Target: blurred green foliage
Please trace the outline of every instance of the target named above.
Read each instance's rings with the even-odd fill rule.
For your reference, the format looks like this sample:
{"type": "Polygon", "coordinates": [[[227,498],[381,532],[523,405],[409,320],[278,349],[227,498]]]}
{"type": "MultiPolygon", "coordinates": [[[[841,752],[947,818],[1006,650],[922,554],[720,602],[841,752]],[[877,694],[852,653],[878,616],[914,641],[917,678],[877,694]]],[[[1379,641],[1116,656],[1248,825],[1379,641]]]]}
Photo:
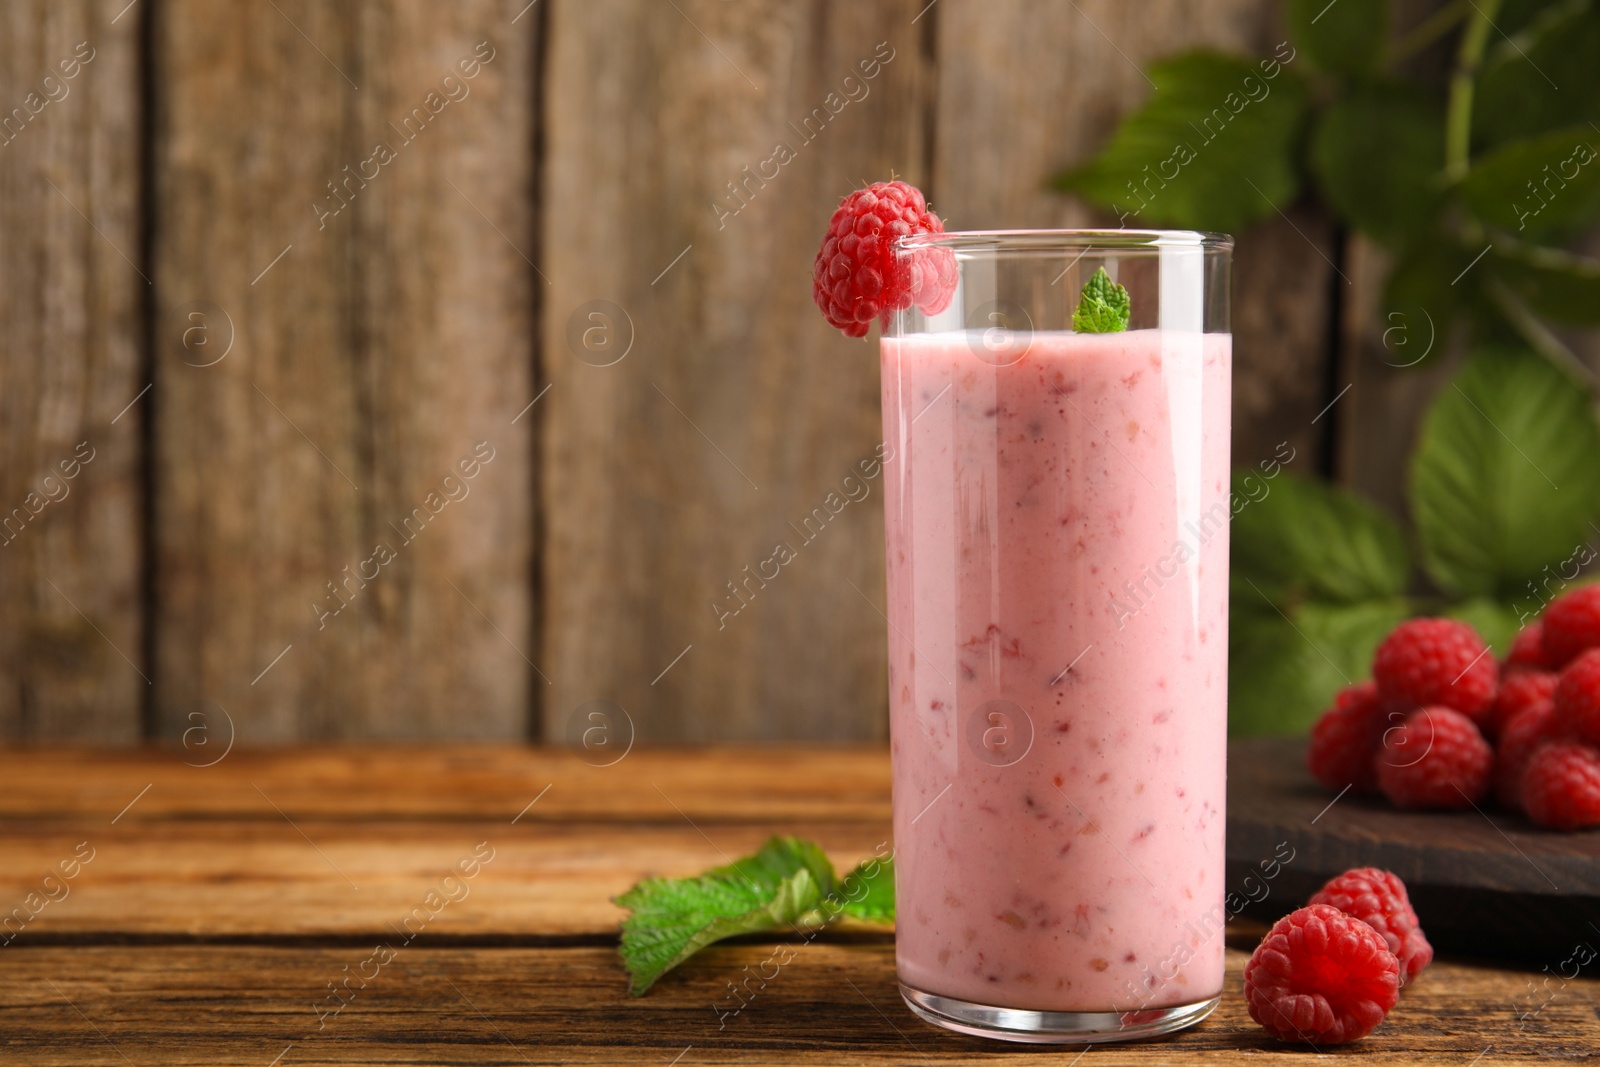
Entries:
{"type": "Polygon", "coordinates": [[[1467,618],[1501,654],[1517,628],[1576,576],[1600,517],[1600,439],[1586,373],[1551,325],[1600,326],[1600,261],[1570,249],[1600,221],[1600,0],[1451,0],[1404,34],[1392,35],[1389,0],[1284,0],[1291,39],[1261,59],[1198,50],[1161,60],[1148,69],[1156,89],[1087,164],[1055,177],[1052,184],[1116,212],[1122,225],[1237,231],[1307,195],[1317,196],[1345,227],[1370,237],[1392,255],[1381,311],[1389,322],[1423,318],[1470,352],[1466,367],[1433,401],[1409,466],[1409,531],[1365,501],[1331,485],[1283,474],[1237,515],[1233,528],[1230,715],[1234,733],[1293,732],[1306,728],[1338,686],[1367,677],[1373,647],[1399,619],[1421,612],[1467,618]],[[1438,46],[1453,50],[1444,78],[1425,76],[1415,58],[1438,46]]]}

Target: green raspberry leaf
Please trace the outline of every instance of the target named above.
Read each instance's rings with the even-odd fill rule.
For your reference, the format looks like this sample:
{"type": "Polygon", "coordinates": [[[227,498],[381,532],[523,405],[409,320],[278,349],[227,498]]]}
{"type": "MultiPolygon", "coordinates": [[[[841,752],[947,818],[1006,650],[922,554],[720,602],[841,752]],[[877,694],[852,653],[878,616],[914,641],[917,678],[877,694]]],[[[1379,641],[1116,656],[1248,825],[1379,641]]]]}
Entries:
{"type": "Polygon", "coordinates": [[[1387,0],[1347,0],[1333,4],[1326,0],[1287,0],[1286,13],[1291,35],[1296,44],[1305,49],[1312,62],[1322,70],[1350,78],[1361,78],[1369,75],[1378,64],[1383,54],[1383,41],[1388,20],[1387,0]]]}
{"type": "Polygon", "coordinates": [[[619,953],[630,976],[630,996],[641,996],[665,973],[710,944],[732,936],[790,926],[822,906],[826,898],[837,897],[840,888],[829,860],[816,844],[793,837],[773,837],[755,854],[691,878],[644,880],[613,901],[633,913],[623,921],[619,953]]]}
{"type": "Polygon", "coordinates": [[[1410,468],[1410,502],[1426,570],[1440,588],[1459,595],[1508,599],[1529,596],[1528,581],[1538,581],[1547,565],[1557,567],[1590,539],[1600,506],[1600,432],[1585,389],[1546,361],[1518,351],[1485,348],[1475,353],[1458,377],[1440,393],[1424,419],[1410,468]]]}
{"type": "Polygon", "coordinates": [[[840,895],[843,901],[841,912],[844,916],[879,923],[892,923],[895,917],[894,870],[892,857],[868,859],[846,874],[841,884],[840,895]]]}
{"type": "Polygon", "coordinates": [[[1300,147],[1310,109],[1310,86],[1290,66],[1295,53],[1281,50],[1272,58],[1258,60],[1206,51],[1183,53],[1151,64],[1147,74],[1157,88],[1142,106],[1127,116],[1093,160],[1051,179],[1054,189],[1075,193],[1117,214],[1119,224],[1235,232],[1297,199],[1301,188],[1300,147]]]}
{"type": "Polygon", "coordinates": [[[1093,333],[1105,333],[1120,332],[1126,329],[1130,318],[1131,302],[1126,288],[1113,281],[1101,266],[1085,285],[1078,305],[1073,315],[1073,326],[1078,332],[1093,333]]]}

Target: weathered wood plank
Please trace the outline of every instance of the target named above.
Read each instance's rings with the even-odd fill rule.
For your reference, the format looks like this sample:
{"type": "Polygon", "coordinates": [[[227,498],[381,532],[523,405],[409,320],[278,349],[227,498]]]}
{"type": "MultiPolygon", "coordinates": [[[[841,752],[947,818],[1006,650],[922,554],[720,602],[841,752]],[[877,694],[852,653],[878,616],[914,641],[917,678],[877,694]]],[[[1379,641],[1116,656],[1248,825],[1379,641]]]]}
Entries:
{"type": "MultiPolygon", "coordinates": [[[[890,939],[841,944],[824,934],[809,944],[748,943],[715,947],[688,963],[644,998],[629,1001],[615,951],[607,947],[491,949],[429,948],[390,942],[391,955],[374,946],[311,948],[228,946],[9,948],[0,980],[0,1026],[8,1064],[133,1064],[268,1063],[280,1054],[285,1064],[414,1063],[707,1063],[910,1064],[970,1062],[999,1055],[1009,1062],[1062,1064],[1080,1051],[994,1044],[937,1030],[917,1021],[899,1001],[890,939]],[[770,971],[785,948],[794,954],[767,982],[749,976],[770,971]],[[729,987],[748,982],[739,1000],[729,987]],[[329,982],[349,990],[334,998],[329,982]]],[[[1437,962],[1405,995],[1379,1030],[1347,1052],[1373,1064],[1489,1064],[1586,1058],[1600,1040],[1600,983],[1589,977],[1551,981],[1548,999],[1521,974],[1454,962],[1437,962]]],[[[1308,1052],[1273,1042],[1246,1015],[1240,983],[1246,953],[1231,947],[1222,1005],[1202,1026],[1164,1041],[1094,1049],[1088,1059],[1106,1065],[1166,1064],[1188,1059],[1215,1064],[1304,1064],[1308,1052]]]]}
{"type": "MultiPolygon", "coordinates": [[[[938,22],[938,119],[931,194],[951,229],[1112,226],[1115,220],[1045,188],[1051,175],[1085,160],[1103,144],[1123,117],[1152,91],[1140,67],[1164,56],[1198,47],[1267,54],[1285,37],[1278,4],[1267,0],[1215,0],[1206,4],[1169,0],[1131,4],[1110,0],[1065,4],[1009,0],[998,3],[944,3],[928,14],[938,22]]],[[[1332,225],[1322,214],[1282,203],[1285,212],[1238,235],[1235,257],[1233,458],[1238,466],[1253,466],[1275,455],[1280,441],[1295,449],[1294,468],[1313,474],[1322,460],[1325,427],[1312,422],[1326,403],[1325,369],[1329,360],[1332,225]]]]}
{"type": "Polygon", "coordinates": [[[159,201],[157,398],[159,733],[171,738],[224,708],[245,739],[525,736],[531,678],[529,424],[512,423],[531,391],[531,188],[535,17],[518,22],[502,3],[364,5],[346,9],[299,2],[251,6],[219,20],[206,4],[180,0],[161,11],[157,52],[165,115],[156,149],[159,201]],[[182,344],[199,300],[214,343],[204,350],[182,344]]]}
{"type": "Polygon", "coordinates": [[[126,741],[139,737],[141,707],[147,687],[140,600],[142,425],[149,407],[132,403],[144,387],[139,358],[140,310],[147,284],[140,270],[138,153],[141,103],[136,57],[141,11],[118,13],[102,3],[8,3],[0,14],[0,276],[0,315],[6,342],[0,354],[0,682],[0,739],[126,741]]]}
{"type": "Polygon", "coordinates": [[[137,822],[130,816],[112,827],[104,819],[0,824],[0,921],[35,892],[53,898],[23,925],[0,929],[0,942],[14,934],[13,946],[126,939],[187,940],[380,937],[411,915],[421,941],[472,938],[484,943],[615,936],[624,913],[609,901],[645,877],[691,875],[753,852],[773,833],[799,834],[822,844],[841,871],[888,848],[889,823],[838,823],[786,818],[729,825],[686,819],[650,824],[495,819],[449,822],[337,822],[297,817],[292,824],[259,798],[254,818],[137,822]]]}
{"type": "Polygon", "coordinates": [[[552,283],[542,332],[544,373],[552,385],[544,409],[541,491],[548,541],[542,559],[545,669],[554,682],[544,715],[545,737],[563,737],[580,704],[610,699],[633,716],[641,739],[869,739],[886,735],[881,526],[878,484],[856,471],[880,444],[875,348],[833,334],[809,298],[811,262],[828,216],[850,187],[894,173],[920,181],[927,71],[914,18],[926,0],[867,5],[795,4],[772,8],[701,1],[673,5],[571,4],[553,10],[549,53],[545,257],[552,283]],[[781,543],[796,557],[759,573],[781,543]]]}
{"type": "Polygon", "coordinates": [[[356,821],[396,818],[478,820],[521,817],[520,823],[578,820],[678,822],[688,817],[698,824],[795,820],[886,823],[890,814],[889,757],[884,747],[818,747],[677,749],[639,748],[606,767],[582,750],[482,746],[286,749],[226,749],[226,734],[193,733],[188,751],[120,751],[63,749],[0,750],[0,818],[24,822],[53,817],[99,819],[104,826],[126,808],[118,822],[199,818],[278,818],[271,804],[292,818],[356,821]]]}

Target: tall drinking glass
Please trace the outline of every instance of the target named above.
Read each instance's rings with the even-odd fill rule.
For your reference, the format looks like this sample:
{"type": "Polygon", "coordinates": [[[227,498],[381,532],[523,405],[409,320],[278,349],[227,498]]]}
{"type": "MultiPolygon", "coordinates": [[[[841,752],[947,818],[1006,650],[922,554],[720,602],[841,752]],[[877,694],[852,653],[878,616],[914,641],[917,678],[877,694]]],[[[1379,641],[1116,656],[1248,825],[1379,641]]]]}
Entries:
{"type": "Polygon", "coordinates": [[[885,470],[898,973],[906,1003],[925,1020],[968,1034],[1030,1042],[1113,1041],[1152,1036],[1194,1024],[1213,1010],[1222,986],[1231,359],[1229,316],[1230,238],[1195,232],[1011,231],[903,236],[896,250],[925,276],[953,257],[957,287],[947,307],[897,312],[881,343],[885,470]],[[1130,321],[1122,332],[1075,332],[1073,315],[1084,286],[1100,267],[1130,294],[1130,321]]]}

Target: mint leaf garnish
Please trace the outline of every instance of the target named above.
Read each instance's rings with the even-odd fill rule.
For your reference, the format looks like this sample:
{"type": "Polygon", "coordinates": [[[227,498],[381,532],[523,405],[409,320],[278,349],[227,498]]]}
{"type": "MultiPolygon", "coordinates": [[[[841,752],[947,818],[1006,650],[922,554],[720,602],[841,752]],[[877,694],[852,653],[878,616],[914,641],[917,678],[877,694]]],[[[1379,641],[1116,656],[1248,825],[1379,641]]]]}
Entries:
{"type": "Polygon", "coordinates": [[[893,875],[891,859],[869,859],[839,881],[826,855],[814,843],[793,837],[773,837],[753,855],[689,878],[643,880],[613,902],[633,912],[623,923],[619,952],[630,977],[630,996],[642,995],[664,974],[706,946],[730,936],[783,928],[797,928],[803,919],[808,930],[816,930],[842,916],[881,922],[893,920],[893,875]]]}
{"type": "Polygon", "coordinates": [[[839,913],[847,917],[878,923],[893,923],[895,914],[893,857],[876,858],[865,861],[847,873],[841,884],[840,896],[844,899],[839,913]]]}
{"type": "Polygon", "coordinates": [[[1126,329],[1130,318],[1130,299],[1126,288],[1113,281],[1101,266],[1085,285],[1078,305],[1073,315],[1073,326],[1078,332],[1095,333],[1119,332],[1126,329]]]}

